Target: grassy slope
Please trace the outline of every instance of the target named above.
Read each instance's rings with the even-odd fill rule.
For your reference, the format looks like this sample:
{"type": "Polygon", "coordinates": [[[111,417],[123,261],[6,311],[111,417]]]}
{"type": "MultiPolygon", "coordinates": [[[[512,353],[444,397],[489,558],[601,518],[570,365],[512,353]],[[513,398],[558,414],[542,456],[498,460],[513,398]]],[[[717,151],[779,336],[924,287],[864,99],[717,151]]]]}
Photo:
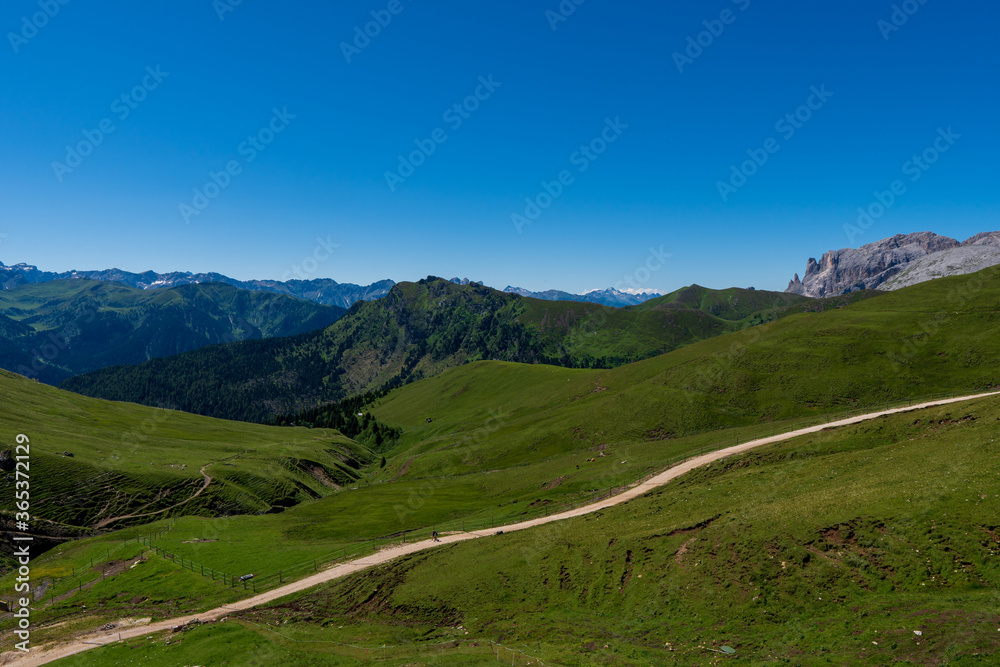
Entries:
{"type": "Polygon", "coordinates": [[[721,290],[713,290],[695,284],[680,289],[664,296],[648,300],[635,306],[628,307],[629,310],[640,311],[668,308],[688,308],[702,311],[725,320],[734,321],[741,320],[759,312],[808,302],[812,300],[798,295],[779,292],[733,288],[721,290]]]}
{"type": "MultiPolygon", "coordinates": [[[[356,304],[346,316],[323,331],[283,340],[255,341],[205,349],[168,359],[157,359],[137,367],[115,367],[68,380],[63,387],[88,395],[153,405],[168,404],[200,414],[235,419],[261,421],[392,384],[413,381],[471,361],[494,359],[575,367],[610,367],[659,354],[689,343],[747,326],[749,322],[726,320],[686,306],[636,311],[570,302],[557,303],[524,298],[475,285],[459,286],[439,278],[413,283],[400,283],[382,300],[356,304]]],[[[767,320],[784,313],[767,310],[767,320]]],[[[759,323],[766,315],[757,313],[759,323]]]]}
{"type": "MultiPolygon", "coordinates": [[[[204,466],[214,480],[202,496],[182,508],[185,513],[220,514],[263,511],[275,504],[288,504],[333,493],[332,481],[347,485],[357,480],[359,463],[371,460],[372,452],[337,433],[261,426],[210,419],[179,412],[85,398],[0,371],[0,433],[0,450],[13,450],[15,434],[24,433],[31,439],[31,492],[33,516],[68,526],[87,527],[104,518],[165,508],[189,497],[204,481],[198,470],[204,466]],[[309,473],[321,467],[326,477],[309,473]]],[[[0,500],[0,510],[11,510],[13,496],[0,500]]]]}
{"type": "Polygon", "coordinates": [[[712,665],[720,655],[703,649],[733,646],[746,664],[995,664],[1000,645],[996,589],[999,584],[1000,482],[996,468],[1000,398],[931,409],[808,436],[715,463],[628,504],[547,527],[445,547],[408,557],[212,626],[173,636],[170,646],[146,639],[102,649],[58,664],[115,664],[124,656],[151,665],[194,664],[216,654],[219,664],[248,664],[254,655],[271,656],[284,664],[341,665],[364,654],[348,646],[402,645],[387,656],[420,664],[495,664],[495,657],[480,645],[492,639],[556,665],[712,665]],[[460,646],[446,650],[433,648],[440,642],[458,639],[460,646]]]}
{"type": "Polygon", "coordinates": [[[525,298],[519,320],[537,329],[541,344],[557,358],[561,350],[576,366],[591,367],[604,367],[615,366],[667,352],[692,342],[729,332],[735,327],[730,323],[695,309],[676,309],[669,311],[634,311],[578,302],[551,302],[525,298]]]}
{"type": "MultiPolygon", "coordinates": [[[[783,293],[740,289],[713,290],[695,285],[638,305],[619,309],[594,304],[540,301],[535,299],[524,299],[525,309],[519,319],[536,327],[543,336],[550,336],[574,357],[594,361],[580,366],[610,367],[649,357],[649,352],[665,353],[691,343],[779,318],[796,311],[790,309],[811,307],[819,311],[832,306],[842,305],[843,300],[815,300],[783,293]]],[[[871,293],[854,298],[875,296],[871,293]]]]}
{"type": "MultiPolygon", "coordinates": [[[[363,539],[454,520],[512,514],[534,504],[578,499],[589,491],[642,476],[666,461],[727,438],[745,437],[739,429],[759,430],[775,424],[934,393],[980,389],[1000,383],[1000,347],[992,334],[995,301],[1000,300],[1000,288],[986,283],[961,311],[946,311],[955,324],[917,348],[907,363],[894,370],[889,354],[905,354],[904,342],[923,333],[936,310],[932,303],[945,303],[952,292],[969,288],[973,279],[966,277],[923,285],[821,314],[798,315],[754,329],[704,341],[663,356],[612,370],[590,371],[497,362],[472,363],[394,392],[373,409],[380,421],[403,427],[404,435],[384,470],[373,472],[358,493],[304,506],[284,515],[287,535],[314,534],[333,540],[363,539]],[[679,436],[722,427],[737,429],[732,435],[679,436]],[[361,506],[380,507],[379,512],[357,513],[361,506]],[[428,483],[433,493],[419,491],[428,483]]],[[[246,527],[231,523],[234,535],[246,527]]]]}
{"type": "Polygon", "coordinates": [[[633,311],[642,312],[661,310],[692,310],[702,312],[725,322],[734,323],[736,330],[768,322],[797,313],[818,312],[841,307],[883,294],[873,290],[859,291],[835,297],[813,299],[789,293],[733,288],[715,291],[695,284],[672,293],[628,308],[633,311]]]}
{"type": "Polygon", "coordinates": [[[936,394],[989,388],[1000,384],[1000,345],[995,334],[1000,314],[1000,279],[983,275],[935,281],[824,313],[796,315],[756,328],[703,341],[662,356],[610,370],[588,371],[498,363],[472,364],[393,392],[373,410],[380,420],[405,429],[396,457],[415,458],[408,467],[408,474],[433,475],[437,469],[459,466],[471,473],[573,452],[580,456],[602,444],[642,443],[664,447],[678,436],[707,429],[762,424],[936,394]],[[476,441],[470,447],[453,444],[476,441]]]}
{"type": "MultiPolygon", "coordinates": [[[[318,550],[356,539],[459,519],[511,518],[547,502],[581,498],[593,489],[639,477],[676,456],[755,435],[781,417],[809,418],[879,401],[946,390],[966,391],[996,385],[998,346],[994,333],[1000,289],[989,273],[929,283],[827,313],[795,316],[752,330],[699,343],[667,355],[610,371],[591,371],[488,362],[465,366],[394,392],[373,410],[380,419],[405,426],[407,431],[385,469],[370,476],[358,490],[298,506],[278,517],[240,517],[226,521],[183,520],[168,538],[170,548],[211,566],[236,568],[238,563],[279,568],[318,550]],[[731,425],[731,430],[683,438],[669,436],[712,425],[731,425]],[[189,543],[209,532],[219,541],[204,546],[189,543]],[[609,456],[598,459],[601,444],[609,456]]],[[[216,599],[212,595],[189,604],[206,604],[216,599]]]]}
{"type": "MultiPolygon", "coordinates": [[[[949,314],[958,324],[923,344],[908,366],[894,372],[885,357],[927,326],[935,299],[944,304],[949,293],[972,286],[970,277],[927,284],[830,312],[796,316],[751,330],[698,343],[669,354],[613,370],[591,371],[498,362],[473,363],[394,391],[372,410],[381,421],[404,427],[403,439],[389,455],[386,469],[372,471],[358,490],[298,506],[282,515],[276,534],[270,517],[245,517],[211,524],[218,542],[198,548],[207,564],[220,567],[247,557],[242,546],[234,552],[226,545],[244,544],[247,533],[274,534],[275,546],[261,562],[271,572],[301,560],[301,547],[313,550],[323,540],[333,545],[464,520],[486,523],[555,504],[580,500],[595,490],[636,479],[684,455],[850,409],[952,390],[959,393],[997,384],[1000,348],[991,332],[991,301],[999,289],[985,285],[959,315],[949,314]],[[888,313],[873,308],[881,302],[893,307],[888,313]],[[964,363],[974,353],[977,364],[964,363]]],[[[207,528],[192,518],[166,545],[192,557],[186,540],[198,538],[207,528]]]]}
{"type": "Polygon", "coordinates": [[[117,284],[86,280],[63,280],[25,286],[0,293],[0,334],[3,338],[3,351],[0,355],[2,366],[53,383],[73,375],[115,364],[138,364],[152,358],[176,354],[221,342],[293,335],[322,328],[339,319],[346,311],[338,307],[321,305],[283,295],[260,292],[249,292],[219,283],[188,285],[170,289],[141,290],[117,284]],[[46,364],[31,363],[44,357],[46,364]],[[10,326],[11,320],[20,326],[10,326]]]}

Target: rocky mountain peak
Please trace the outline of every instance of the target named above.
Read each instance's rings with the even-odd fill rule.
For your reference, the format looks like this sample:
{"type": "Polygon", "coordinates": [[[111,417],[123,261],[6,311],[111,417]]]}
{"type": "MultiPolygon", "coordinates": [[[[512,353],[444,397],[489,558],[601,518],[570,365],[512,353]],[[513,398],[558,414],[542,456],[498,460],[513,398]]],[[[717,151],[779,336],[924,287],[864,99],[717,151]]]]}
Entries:
{"type": "Polygon", "coordinates": [[[905,285],[900,281],[889,282],[904,270],[909,276],[905,284],[927,280],[945,275],[957,275],[989,266],[994,256],[1000,261],[1000,232],[985,232],[974,236],[962,243],[952,238],[929,232],[908,233],[900,234],[856,248],[848,248],[826,252],[817,263],[814,257],[808,259],[805,275],[801,280],[797,273],[785,291],[815,298],[834,296],[863,289],[895,289],[905,285]],[[910,271],[917,263],[934,256],[934,261],[928,260],[918,266],[934,264],[934,271],[910,271]],[[959,252],[960,248],[987,246],[974,251],[959,252]],[[955,261],[938,262],[948,256],[955,261]]]}
{"type": "Polygon", "coordinates": [[[963,242],[960,244],[964,247],[977,246],[995,246],[1000,247],[1000,231],[993,232],[985,232],[977,234],[963,242]]]}

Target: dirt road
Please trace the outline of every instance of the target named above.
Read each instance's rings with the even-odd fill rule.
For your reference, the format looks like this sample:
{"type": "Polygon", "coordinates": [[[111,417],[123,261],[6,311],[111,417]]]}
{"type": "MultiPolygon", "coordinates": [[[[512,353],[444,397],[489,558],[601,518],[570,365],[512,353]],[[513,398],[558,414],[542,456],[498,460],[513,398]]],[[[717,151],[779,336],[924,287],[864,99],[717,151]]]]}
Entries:
{"type": "MultiPolygon", "coordinates": [[[[888,415],[998,395],[1000,391],[969,396],[935,401],[861,415],[752,441],[699,456],[669,469],[616,495],[597,502],[558,514],[500,527],[486,531],[455,534],[440,537],[440,543],[429,540],[389,548],[375,554],[335,566],[308,577],[255,596],[205,612],[161,621],[147,625],[123,629],[120,633],[122,641],[170,629],[195,620],[207,621],[220,619],[234,612],[252,608],[394,559],[409,554],[443,545],[477,538],[492,534],[497,530],[512,532],[584,515],[629,501],[694,469],[728,456],[831,428],[846,426],[888,415]]],[[[94,648],[101,645],[118,641],[119,631],[90,633],[67,643],[43,649],[34,649],[28,654],[4,653],[0,660],[0,665],[16,665],[20,667],[33,667],[94,648]]]]}

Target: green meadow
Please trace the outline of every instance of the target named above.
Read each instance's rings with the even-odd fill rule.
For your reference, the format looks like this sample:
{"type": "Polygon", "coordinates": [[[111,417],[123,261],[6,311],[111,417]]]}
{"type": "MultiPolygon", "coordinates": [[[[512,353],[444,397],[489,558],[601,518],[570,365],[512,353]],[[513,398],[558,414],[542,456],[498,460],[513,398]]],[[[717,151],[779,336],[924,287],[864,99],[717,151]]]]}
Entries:
{"type": "Polygon", "coordinates": [[[151,665],[194,664],[214,655],[217,664],[254,664],[255,656],[281,656],[281,664],[360,664],[362,648],[403,664],[490,664],[497,659],[487,648],[492,641],[552,665],[708,665],[727,657],[713,651],[728,645],[743,664],[836,664],[989,665],[1000,648],[1000,616],[997,612],[1000,482],[997,466],[1000,398],[903,414],[811,435],[716,462],[624,505],[561,523],[432,549],[180,635],[127,642],[56,664],[119,664],[125,655],[151,665]]]}
{"type": "MultiPolygon", "coordinates": [[[[12,450],[17,433],[30,438],[31,496],[33,517],[57,530],[79,531],[89,529],[102,520],[131,515],[149,515],[135,520],[125,519],[113,525],[144,522],[176,512],[217,516],[260,511],[334,493],[338,486],[354,483],[373,455],[368,449],[332,431],[268,427],[206,418],[179,412],[86,398],[0,371],[0,450],[12,450]],[[184,504],[203,484],[202,468],[213,480],[203,494],[184,504]]],[[[0,507],[9,512],[13,498],[4,498],[0,507]]]]}
{"type": "MultiPolygon", "coordinates": [[[[207,609],[248,594],[232,586],[232,577],[252,573],[263,589],[394,542],[424,538],[432,531],[485,530],[585,503],[698,453],[843,416],[945,395],[968,394],[1000,386],[1000,279],[989,272],[937,281],[816,312],[801,312],[614,369],[576,369],[498,361],[476,361],[398,388],[364,409],[403,434],[390,450],[376,453],[330,430],[257,426],[76,396],[8,375],[1,376],[5,432],[29,434],[47,480],[40,482],[39,504],[60,527],[90,527],[100,516],[165,507],[161,514],[114,523],[126,529],[59,545],[34,561],[50,591],[39,599],[40,638],[61,637],[84,615],[95,625],[117,618],[166,616],[207,609]],[[201,496],[177,506],[200,486],[202,466],[214,479],[201,496]],[[71,485],[104,475],[106,487],[71,485]],[[145,548],[146,562],[130,566],[145,548]]],[[[882,664],[903,645],[899,617],[954,629],[956,639],[919,642],[910,629],[905,660],[930,665],[993,653],[993,638],[976,625],[989,617],[996,574],[988,562],[997,477],[992,437],[1000,417],[998,401],[989,400],[828,431],[715,464],[625,506],[553,526],[436,549],[306,594],[276,610],[249,613],[223,630],[231,642],[259,642],[306,665],[363,658],[341,645],[403,647],[382,655],[448,665],[497,660],[490,640],[553,664],[708,664],[725,645],[758,662],[882,664]],[[907,544],[958,564],[945,582],[924,580],[907,544]],[[875,631],[896,633],[894,643],[852,639],[875,631]],[[270,637],[259,627],[286,626],[293,639],[270,637]],[[457,643],[461,653],[419,648],[457,643]]],[[[155,639],[130,644],[154,665],[190,659],[155,639]]],[[[190,630],[191,646],[210,643],[222,625],[190,630]]]]}

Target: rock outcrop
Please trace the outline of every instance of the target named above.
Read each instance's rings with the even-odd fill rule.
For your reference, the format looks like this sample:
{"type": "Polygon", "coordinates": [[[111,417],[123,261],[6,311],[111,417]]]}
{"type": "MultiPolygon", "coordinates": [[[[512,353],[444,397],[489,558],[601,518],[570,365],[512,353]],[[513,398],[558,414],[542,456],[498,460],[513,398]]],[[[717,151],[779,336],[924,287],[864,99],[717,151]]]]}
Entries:
{"type": "Polygon", "coordinates": [[[977,235],[964,242],[960,246],[928,255],[910,263],[898,273],[878,288],[884,290],[894,290],[942,277],[969,274],[994,266],[1000,265],[1000,232],[990,232],[977,235]]]}
{"type": "Polygon", "coordinates": [[[888,238],[854,249],[849,248],[825,253],[819,262],[810,257],[803,279],[796,274],[784,291],[816,298],[835,296],[864,289],[892,290],[940,277],[974,272],[1000,263],[1000,232],[989,232],[978,234],[961,243],[954,239],[929,232],[921,232],[888,238]]]}

